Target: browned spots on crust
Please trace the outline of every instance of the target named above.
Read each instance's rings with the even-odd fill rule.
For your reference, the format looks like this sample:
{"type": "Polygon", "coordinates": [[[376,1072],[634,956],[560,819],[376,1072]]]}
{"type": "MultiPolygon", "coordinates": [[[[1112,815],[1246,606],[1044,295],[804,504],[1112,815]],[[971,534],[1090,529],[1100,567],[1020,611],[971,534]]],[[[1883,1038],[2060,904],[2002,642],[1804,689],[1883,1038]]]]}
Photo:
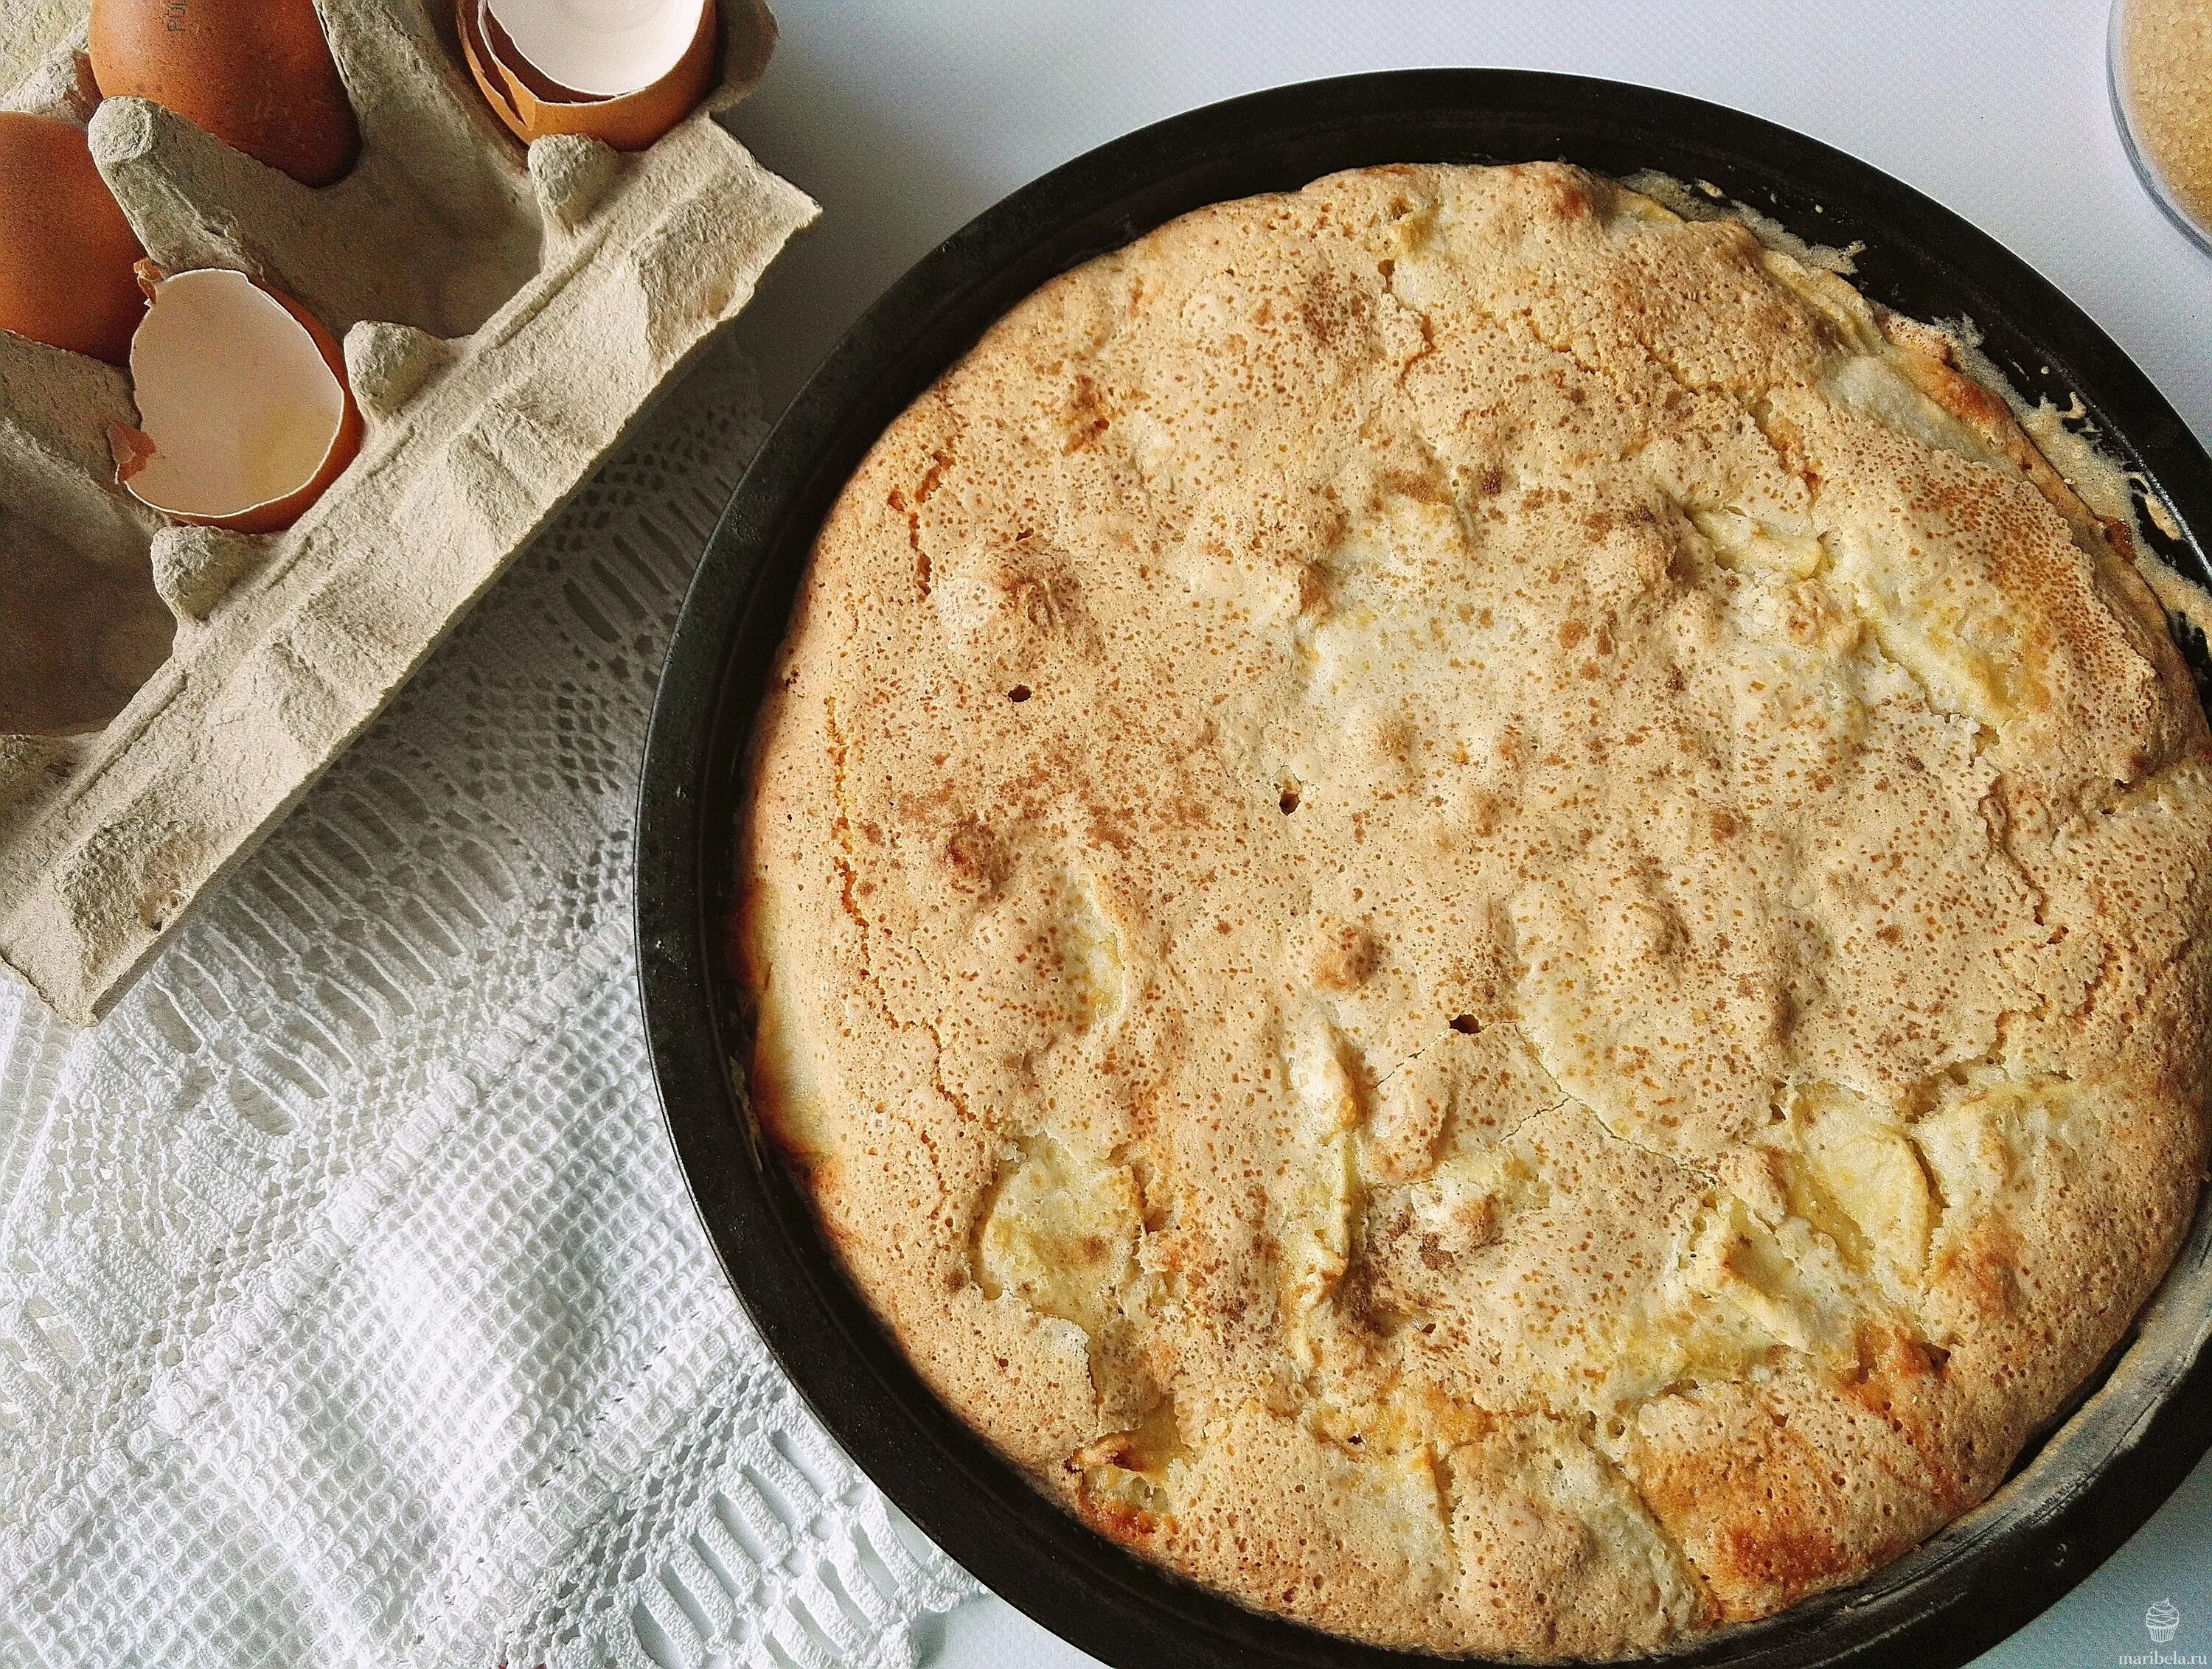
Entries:
{"type": "Polygon", "coordinates": [[[1109,1538],[1126,1544],[1143,1544],[1157,1534],[1162,1526],[1158,1515],[1099,1492],[1086,1478],[1078,1484],[1077,1502],[1079,1514],[1091,1526],[1109,1538]]]}
{"type": "Polygon", "coordinates": [[[1364,983],[1374,974],[1381,957],[1381,943],[1369,927],[1358,922],[1325,922],[1316,933],[1310,959],[1310,972],[1315,985],[1330,992],[1349,992],[1364,983]]]}
{"type": "Polygon", "coordinates": [[[1936,1282],[1960,1291],[1985,1318],[1998,1319],[2013,1314],[2020,1307],[2019,1251],[2011,1231],[2001,1223],[1985,1220],[1975,1225],[1957,1244],[1946,1249],[1936,1260],[1932,1273],[1936,1282]]]}
{"type": "Polygon", "coordinates": [[[907,525],[908,543],[913,555],[917,588],[923,600],[930,597],[933,577],[932,560],[921,545],[919,513],[902,491],[894,488],[888,493],[886,501],[890,508],[902,515],[907,525]]]}
{"type": "Polygon", "coordinates": [[[1873,1545],[1850,1532],[1849,1478],[1772,1412],[1755,1408],[1703,1446],[1659,1456],[1638,1481],[1646,1504],[1692,1557],[1726,1619],[1741,1620],[1763,1616],[1889,1558],[1911,1543],[1911,1534],[1894,1532],[1895,1545],[1873,1545]]]}
{"type": "Polygon", "coordinates": [[[1324,267],[1310,278],[1300,300],[1299,316],[1318,343],[1328,351],[1347,357],[1367,351],[1373,330],[1375,299],[1366,289],[1350,284],[1331,270],[1324,267]]]}
{"type": "Polygon", "coordinates": [[[1449,502],[1449,495],[1439,476],[1432,472],[1425,473],[1405,470],[1391,470],[1383,473],[1382,482],[1387,489],[1414,501],[1425,504],[1439,504],[1449,502]]]}
{"type": "MultiPolygon", "coordinates": [[[[1437,345],[1434,325],[1426,313],[1417,313],[1413,316],[1422,338],[1422,344],[1399,366],[1398,380],[1403,385],[1415,367],[1437,354],[1437,345]]],[[[1382,275],[1387,282],[1394,268],[1394,263],[1384,262],[1382,275]]]]}
{"type": "Polygon", "coordinates": [[[1723,1613],[1730,1620],[1747,1620],[1765,1613],[1856,1571],[1858,1563],[1811,1514],[1800,1513],[1784,1524],[1770,1517],[1758,1523],[1724,1529],[1718,1544],[1724,1564],[1735,1581],[1781,1596],[1773,1600],[1723,1600],[1723,1613]]]}
{"type": "Polygon", "coordinates": [[[1109,428],[1114,415],[1097,381],[1087,373],[1077,373],[1071,395],[1068,436],[1063,446],[1064,455],[1073,455],[1096,445],[1109,428]]]}
{"type": "Polygon", "coordinates": [[[952,460],[949,453],[942,448],[932,448],[931,460],[916,488],[914,501],[918,505],[926,504],[939,487],[945,472],[951,466],[952,460]]]}
{"type": "Polygon", "coordinates": [[[1999,396],[1974,379],[1957,372],[1948,354],[1943,369],[1953,373],[1942,379],[1942,402],[1960,418],[1984,434],[1996,434],[2011,427],[2011,413],[1999,396]]]}
{"type": "Polygon", "coordinates": [[[1012,859],[1000,841],[980,818],[971,816],[962,819],[947,836],[941,849],[945,869],[956,885],[964,891],[988,895],[1001,888],[1012,871],[1012,859]]]}
{"type": "Polygon", "coordinates": [[[1840,1389],[1853,1403],[1885,1422],[1908,1443],[1926,1469],[1925,1478],[1902,1481],[1930,1487],[1948,1516],[1964,1509],[1974,1495],[1974,1480],[1963,1474],[1946,1440],[1944,1368],[1948,1354],[1895,1327],[1863,1328],[1857,1342],[1859,1359],[1856,1371],[1842,1378],[1840,1389]]]}
{"type": "Polygon", "coordinates": [[[1816,499],[1825,479],[1820,469],[1808,457],[1802,430],[1795,420],[1782,413],[1762,406],[1754,414],[1759,428],[1785,468],[1802,479],[1808,493],[1816,499]]]}
{"type": "Polygon", "coordinates": [[[1001,563],[993,577],[993,583],[1004,599],[1010,616],[1039,634],[1051,634],[1060,629],[1068,598],[1073,592],[1073,581],[1062,575],[1043,575],[1011,560],[1001,563]]]}
{"type": "Polygon", "coordinates": [[[1370,1259],[1357,1254],[1351,1259],[1335,1290],[1333,1299],[1339,1313],[1352,1329],[1372,1335],[1388,1333],[1405,1318],[1378,1290],[1385,1278],[1370,1259]]]}
{"type": "Polygon", "coordinates": [[[1596,210],[1588,175],[1553,165],[1524,165],[1525,173],[1533,182],[1541,205],[1559,220],[1570,222],[1594,218],[1596,210]]]}
{"type": "Polygon", "coordinates": [[[1467,802],[1467,822],[1469,831],[1480,839],[1496,835],[1506,819],[1507,808],[1498,794],[1478,790],[1470,795],[1467,802]]]}
{"type": "Polygon", "coordinates": [[[1094,801],[1085,807],[1088,837],[1096,847],[1110,848],[1125,855],[1133,851],[1137,844],[1137,836],[1125,809],[1094,801]]]}

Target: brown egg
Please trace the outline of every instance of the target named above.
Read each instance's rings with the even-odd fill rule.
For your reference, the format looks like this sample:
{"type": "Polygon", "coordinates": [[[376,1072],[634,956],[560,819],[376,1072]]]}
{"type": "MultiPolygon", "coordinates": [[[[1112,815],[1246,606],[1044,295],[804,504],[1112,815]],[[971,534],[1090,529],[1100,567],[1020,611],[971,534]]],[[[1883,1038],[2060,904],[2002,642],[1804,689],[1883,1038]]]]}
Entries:
{"type": "Polygon", "coordinates": [[[131,270],[144,252],[90,157],[84,130],[62,120],[0,112],[0,327],[26,337],[122,365],[146,305],[131,270]]]}
{"type": "Polygon", "coordinates": [[[232,147],[311,186],[328,185],[351,169],[361,148],[357,124],[312,0],[93,0],[89,52],[95,80],[104,96],[137,96],[165,106],[232,147]]]}

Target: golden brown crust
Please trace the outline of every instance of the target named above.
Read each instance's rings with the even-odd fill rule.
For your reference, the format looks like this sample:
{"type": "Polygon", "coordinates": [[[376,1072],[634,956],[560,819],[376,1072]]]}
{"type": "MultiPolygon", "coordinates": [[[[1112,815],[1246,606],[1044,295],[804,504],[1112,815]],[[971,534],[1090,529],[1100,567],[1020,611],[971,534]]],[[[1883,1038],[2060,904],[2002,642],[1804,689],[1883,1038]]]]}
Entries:
{"type": "Polygon", "coordinates": [[[1943,343],[1727,223],[1693,223],[1571,168],[1376,168],[1191,215],[1039,290],[886,432],[825,523],[757,732],[738,950],[759,1014],[751,1086],[856,1280],[943,1396],[1089,1523],[1247,1601],[1365,1638],[1443,1650],[1603,1657],[1647,1649],[1864,1574],[1974,1502],[2114,1342],[2166,1266],[2197,1198],[2212,987],[2212,771],[2203,716],[2127,556],[1943,343]]]}

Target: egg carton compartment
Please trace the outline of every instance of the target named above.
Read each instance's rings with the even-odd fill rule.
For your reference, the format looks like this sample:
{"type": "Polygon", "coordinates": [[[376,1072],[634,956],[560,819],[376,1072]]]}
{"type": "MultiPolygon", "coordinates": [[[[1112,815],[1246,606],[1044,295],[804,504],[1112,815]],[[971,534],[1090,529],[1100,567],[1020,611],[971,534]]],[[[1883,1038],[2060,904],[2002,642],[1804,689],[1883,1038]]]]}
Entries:
{"type": "Polygon", "coordinates": [[[774,19],[758,0],[720,0],[719,79],[702,106],[645,150],[628,154],[570,135],[521,144],[498,122],[464,66],[450,5],[439,0],[319,0],[325,32],[362,131],[360,160],[334,185],[305,187],[143,100],[98,97],[87,63],[85,0],[0,0],[0,106],[83,124],[95,161],[153,262],[168,270],[231,267],[293,296],[343,339],[348,381],[368,427],[358,458],[290,529],[261,537],[167,523],[115,485],[109,424],[136,425],[130,379],[113,367],[0,331],[0,959],[66,1018],[96,1019],[189,907],[284,811],[634,422],[672,373],[744,305],[769,260],[819,211],[802,192],[761,167],[715,119],[757,82],[775,42],[774,19]]]}

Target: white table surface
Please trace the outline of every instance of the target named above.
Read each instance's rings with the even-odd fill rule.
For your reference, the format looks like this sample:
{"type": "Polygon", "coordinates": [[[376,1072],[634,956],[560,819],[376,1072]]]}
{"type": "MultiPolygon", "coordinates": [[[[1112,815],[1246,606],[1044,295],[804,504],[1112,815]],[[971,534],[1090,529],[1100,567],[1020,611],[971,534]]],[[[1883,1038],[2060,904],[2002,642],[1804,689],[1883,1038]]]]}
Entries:
{"type": "MultiPolygon", "coordinates": [[[[775,0],[784,37],[767,79],[733,124],[765,161],[817,196],[826,215],[778,264],[739,328],[778,406],[868,302],[940,238],[1038,173],[1136,126],[1217,100],[1285,82],[1358,70],[1426,65],[1499,65],[1568,70],[1666,87],[1753,112],[1843,148],[1915,185],[1996,236],[2053,280],[2134,355],[2197,431],[2212,441],[2212,264],[2170,226],[2136,184],[2114,130],[2106,90],[2102,0],[775,0]]],[[[2123,1551],[2044,1617],[1981,1660],[1984,1669],[2071,1669],[2162,1648],[2168,1664],[2212,1653],[2212,1462],[2207,1462],[2123,1551]],[[2142,1628],[2145,1606],[2167,1596],[2183,1612],[2178,1638],[2154,1649],[2142,1628]]],[[[933,1627],[921,1655],[935,1669],[1054,1669],[1092,1662],[994,1599],[981,1599],[933,1627]]]]}

